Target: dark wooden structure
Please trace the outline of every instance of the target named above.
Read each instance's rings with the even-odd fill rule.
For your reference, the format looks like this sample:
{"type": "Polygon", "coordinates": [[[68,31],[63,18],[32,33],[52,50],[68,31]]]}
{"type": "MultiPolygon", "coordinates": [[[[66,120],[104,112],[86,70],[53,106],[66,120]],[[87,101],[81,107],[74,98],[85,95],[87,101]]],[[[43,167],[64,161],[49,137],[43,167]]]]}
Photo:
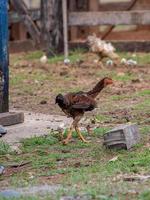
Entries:
{"type": "Polygon", "coordinates": [[[54,52],[59,52],[63,50],[63,38],[62,29],[63,25],[62,14],[62,1],[60,0],[41,0],[41,40],[47,50],[47,52],[48,56],[52,56],[56,53],[54,52]]]}
{"type": "Polygon", "coordinates": [[[8,19],[7,0],[1,0],[0,7],[0,125],[10,125],[19,123],[23,122],[24,118],[24,117],[23,113],[10,113],[9,110],[9,62],[8,43],[8,19]]]}
{"type": "MultiPolygon", "coordinates": [[[[68,0],[68,23],[69,41],[74,44],[83,43],[86,38],[89,34],[96,33],[100,37],[104,39],[116,43],[119,48],[122,41],[122,47],[131,41],[132,46],[136,46],[136,50],[140,49],[141,50],[144,46],[144,44],[147,48],[150,41],[150,33],[149,35],[150,27],[150,16],[149,12],[150,8],[150,0],[130,0],[127,2],[113,2],[107,3],[97,0],[68,0]],[[124,25],[128,27],[128,31],[124,30],[117,30],[116,28],[118,25],[122,27],[124,25]],[[104,25],[107,28],[103,28],[104,25]]],[[[59,50],[63,49],[63,43],[62,36],[63,38],[62,23],[62,17],[61,0],[41,0],[41,7],[38,9],[27,9],[26,5],[22,2],[23,0],[18,1],[16,0],[10,0],[12,8],[12,4],[14,9],[10,9],[9,18],[10,23],[12,28],[11,33],[11,39],[13,39],[13,43],[9,43],[11,47],[18,46],[20,51],[21,45],[18,45],[18,40],[22,40],[23,48],[25,44],[29,44],[30,49],[34,49],[36,43],[36,46],[39,42],[39,38],[47,49],[52,50],[49,54],[53,54],[53,50],[55,48],[59,50]],[[15,36],[15,39],[12,38],[15,36]]]]}

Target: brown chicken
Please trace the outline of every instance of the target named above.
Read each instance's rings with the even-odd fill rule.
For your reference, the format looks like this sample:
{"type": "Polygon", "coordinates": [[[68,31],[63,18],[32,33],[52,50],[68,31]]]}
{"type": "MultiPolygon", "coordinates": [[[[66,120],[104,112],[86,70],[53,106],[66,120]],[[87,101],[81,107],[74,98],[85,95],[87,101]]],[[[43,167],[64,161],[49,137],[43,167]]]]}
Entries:
{"type": "Polygon", "coordinates": [[[88,142],[88,141],[84,139],[84,138],[80,132],[78,126],[78,124],[81,119],[86,111],[91,111],[96,107],[96,103],[95,99],[102,89],[106,87],[108,85],[113,83],[112,79],[107,77],[105,77],[105,78],[98,82],[93,89],[87,92],[79,91],[81,92],[71,93],[67,93],[66,95],[58,94],[56,97],[55,103],[59,105],[59,106],[66,115],[73,118],[73,122],[67,134],[67,138],[62,142],[65,144],[67,144],[71,138],[73,129],[75,129],[80,139],[84,142],[88,142]]]}

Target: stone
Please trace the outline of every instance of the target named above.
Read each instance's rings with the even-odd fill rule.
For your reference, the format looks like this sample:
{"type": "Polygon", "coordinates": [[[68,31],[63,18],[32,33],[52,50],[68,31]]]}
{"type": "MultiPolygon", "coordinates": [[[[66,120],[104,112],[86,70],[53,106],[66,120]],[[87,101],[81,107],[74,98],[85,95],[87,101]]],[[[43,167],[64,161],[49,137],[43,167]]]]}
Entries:
{"type": "Polygon", "coordinates": [[[43,100],[39,103],[43,105],[48,103],[47,102],[46,100],[45,100],[43,100]]]}
{"type": "Polygon", "coordinates": [[[17,124],[25,122],[24,121],[24,114],[21,112],[17,113],[19,112],[7,112],[5,113],[1,113],[0,116],[0,125],[7,126],[13,125],[17,124]]]}
{"type": "Polygon", "coordinates": [[[0,191],[0,197],[7,198],[17,198],[21,196],[22,195],[18,192],[14,190],[3,190],[5,191],[0,191]]]}
{"type": "Polygon", "coordinates": [[[124,125],[121,125],[111,130],[104,134],[104,145],[109,148],[125,149],[129,149],[139,142],[140,140],[140,134],[138,128],[139,127],[135,124],[128,124],[124,125]]]}
{"type": "Polygon", "coordinates": [[[5,170],[4,166],[0,165],[0,175],[2,175],[3,174],[5,170]]]}
{"type": "Polygon", "coordinates": [[[0,137],[1,137],[7,133],[7,131],[4,127],[0,125],[0,137]]]}

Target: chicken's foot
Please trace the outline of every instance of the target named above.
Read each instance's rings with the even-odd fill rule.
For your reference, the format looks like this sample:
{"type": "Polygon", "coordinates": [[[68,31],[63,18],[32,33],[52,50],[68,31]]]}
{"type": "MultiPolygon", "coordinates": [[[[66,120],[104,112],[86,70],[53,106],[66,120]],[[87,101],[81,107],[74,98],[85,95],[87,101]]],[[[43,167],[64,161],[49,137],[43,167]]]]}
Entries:
{"type": "Polygon", "coordinates": [[[76,125],[75,129],[79,137],[83,142],[88,143],[91,141],[87,141],[83,136],[80,131],[78,127],[76,125]]]}
{"type": "Polygon", "coordinates": [[[64,145],[68,144],[68,143],[72,136],[73,126],[71,126],[67,134],[67,138],[63,140],[63,144],[66,144],[64,145]]]}

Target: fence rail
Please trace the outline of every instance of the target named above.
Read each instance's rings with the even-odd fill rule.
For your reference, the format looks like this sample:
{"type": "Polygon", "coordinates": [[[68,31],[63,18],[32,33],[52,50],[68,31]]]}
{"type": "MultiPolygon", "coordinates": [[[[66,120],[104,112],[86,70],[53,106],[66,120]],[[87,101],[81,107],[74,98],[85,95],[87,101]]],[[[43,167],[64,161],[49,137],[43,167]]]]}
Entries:
{"type": "MultiPolygon", "coordinates": [[[[22,21],[23,15],[19,15],[18,13],[13,11],[14,12],[10,11],[12,12],[9,12],[9,21],[10,25],[12,23],[17,23],[22,21]]],[[[35,10],[30,10],[29,13],[32,19],[32,20],[37,21],[35,20],[40,20],[40,9],[33,9],[35,10]]]]}
{"type": "Polygon", "coordinates": [[[68,22],[70,26],[88,26],[105,25],[150,25],[150,12],[148,11],[107,11],[105,12],[70,12],[69,15],[68,22]]]}

